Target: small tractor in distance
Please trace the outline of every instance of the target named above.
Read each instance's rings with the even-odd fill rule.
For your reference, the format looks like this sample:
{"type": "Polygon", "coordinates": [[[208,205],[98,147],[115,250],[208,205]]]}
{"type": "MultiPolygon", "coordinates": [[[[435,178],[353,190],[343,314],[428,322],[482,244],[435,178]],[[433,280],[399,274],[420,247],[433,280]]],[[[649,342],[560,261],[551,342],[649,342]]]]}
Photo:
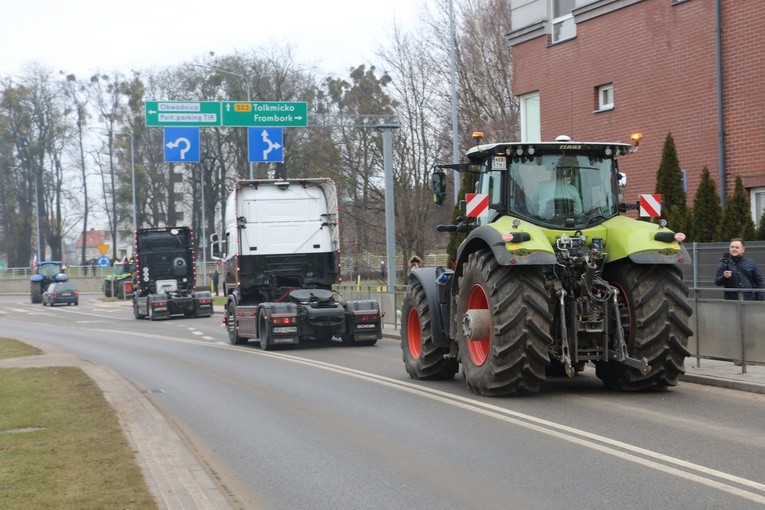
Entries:
{"type": "Polygon", "coordinates": [[[132,282],[131,278],[134,267],[132,261],[127,262],[123,261],[114,264],[112,274],[105,276],[103,286],[103,292],[106,298],[114,296],[120,299],[124,299],[125,297],[124,283],[129,281],[132,289],[132,282]]]}
{"type": "Polygon", "coordinates": [[[31,276],[30,289],[31,303],[42,303],[42,294],[48,287],[50,283],[59,282],[63,282],[68,280],[68,275],[64,273],[65,265],[60,261],[42,261],[37,264],[34,274],[31,276]]]}
{"type": "Polygon", "coordinates": [[[438,225],[437,231],[467,233],[459,248],[453,268],[424,268],[411,271],[402,308],[402,346],[405,368],[413,379],[452,379],[460,368],[471,391],[484,396],[537,392],[548,376],[575,376],[588,362],[594,363],[596,375],[609,389],[631,391],[675,386],[684,369],[692,310],[679,264],[691,263],[683,242],[685,235],[668,230],[663,220],[658,224],[637,220],[621,214],[638,206],[623,202],[625,176],[619,172],[617,158],[636,151],[641,137],[633,134],[635,144],[576,142],[561,136],[555,142],[525,143],[481,143],[467,151],[467,163],[437,165],[433,174],[434,201],[441,205],[446,197],[445,169],[477,173],[476,195],[468,197],[467,218],[461,218],[453,225],[438,225]]]}

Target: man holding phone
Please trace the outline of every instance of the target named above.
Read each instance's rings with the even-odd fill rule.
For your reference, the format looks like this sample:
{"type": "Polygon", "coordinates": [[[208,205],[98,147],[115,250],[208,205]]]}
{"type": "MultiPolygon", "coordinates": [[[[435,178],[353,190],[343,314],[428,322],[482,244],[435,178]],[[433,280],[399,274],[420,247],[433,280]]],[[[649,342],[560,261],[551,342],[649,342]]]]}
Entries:
{"type": "MultiPolygon", "coordinates": [[[[729,251],[723,255],[718,266],[715,277],[715,285],[731,289],[765,289],[765,279],[754,261],[744,256],[745,248],[744,241],[738,237],[730,240],[729,251]]],[[[765,301],[765,292],[743,292],[742,298],[746,301],[765,301]]],[[[724,299],[729,300],[737,300],[739,292],[735,291],[725,292],[724,299]]]]}

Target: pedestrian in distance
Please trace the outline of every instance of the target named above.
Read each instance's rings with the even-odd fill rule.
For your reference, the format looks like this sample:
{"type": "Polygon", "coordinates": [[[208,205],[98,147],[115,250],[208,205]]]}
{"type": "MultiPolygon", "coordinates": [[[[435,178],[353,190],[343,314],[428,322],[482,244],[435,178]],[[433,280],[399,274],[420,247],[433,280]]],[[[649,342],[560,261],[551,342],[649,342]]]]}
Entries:
{"type": "MultiPolygon", "coordinates": [[[[737,290],[724,292],[724,300],[736,300],[740,297],[738,290],[749,289],[765,289],[765,279],[754,261],[744,256],[745,244],[741,238],[735,238],[730,240],[729,249],[720,260],[715,277],[715,285],[737,290]]],[[[765,291],[761,292],[743,292],[742,298],[746,301],[765,301],[765,291]]]]}
{"type": "Polygon", "coordinates": [[[416,255],[414,255],[409,259],[410,271],[416,269],[420,268],[422,264],[422,259],[416,255]]]}
{"type": "Polygon", "coordinates": [[[210,275],[213,287],[213,291],[217,297],[219,294],[219,289],[218,291],[219,285],[219,273],[216,268],[210,275]]]}

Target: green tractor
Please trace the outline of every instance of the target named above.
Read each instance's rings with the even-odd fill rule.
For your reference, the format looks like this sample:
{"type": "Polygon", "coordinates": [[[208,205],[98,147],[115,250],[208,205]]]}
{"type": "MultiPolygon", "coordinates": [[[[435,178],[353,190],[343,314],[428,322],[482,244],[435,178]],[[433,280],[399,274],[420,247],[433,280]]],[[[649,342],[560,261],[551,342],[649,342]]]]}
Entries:
{"type": "Polygon", "coordinates": [[[446,197],[445,169],[477,173],[476,193],[466,196],[465,215],[454,224],[437,226],[437,231],[466,233],[452,268],[424,268],[411,271],[402,308],[402,346],[405,368],[413,379],[450,379],[461,369],[470,390],[482,396],[537,392],[548,376],[575,376],[589,361],[595,365],[596,376],[610,389],[629,391],[673,387],[684,370],[692,309],[687,301],[688,287],[683,283],[680,265],[691,262],[683,243],[685,236],[667,229],[664,220],[657,224],[628,217],[624,213],[639,206],[622,201],[626,177],[619,172],[617,158],[635,151],[641,136],[634,135],[635,144],[575,142],[560,136],[555,142],[478,144],[467,152],[467,163],[437,165],[433,174],[434,201],[441,205],[446,197]]]}
{"type": "Polygon", "coordinates": [[[30,290],[31,302],[37,304],[42,302],[42,295],[51,283],[58,282],[63,282],[68,280],[68,275],[64,272],[65,266],[63,262],[59,261],[44,261],[38,263],[35,268],[30,280],[30,290]]]}
{"type": "Polygon", "coordinates": [[[116,297],[120,299],[125,299],[125,282],[132,282],[132,274],[134,270],[134,265],[131,260],[127,262],[123,261],[114,264],[114,270],[112,274],[105,276],[103,286],[103,290],[105,297],[116,297]]]}

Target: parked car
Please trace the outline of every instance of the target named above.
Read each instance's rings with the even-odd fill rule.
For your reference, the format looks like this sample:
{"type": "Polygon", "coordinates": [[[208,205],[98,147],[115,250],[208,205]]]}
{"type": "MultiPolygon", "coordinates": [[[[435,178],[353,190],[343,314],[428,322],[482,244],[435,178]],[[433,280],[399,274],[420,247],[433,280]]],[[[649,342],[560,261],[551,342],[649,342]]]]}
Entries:
{"type": "Polygon", "coordinates": [[[79,297],[79,293],[74,284],[69,282],[60,282],[56,283],[51,283],[41,297],[43,306],[49,305],[53,306],[57,304],[78,305],[79,297]]]}

